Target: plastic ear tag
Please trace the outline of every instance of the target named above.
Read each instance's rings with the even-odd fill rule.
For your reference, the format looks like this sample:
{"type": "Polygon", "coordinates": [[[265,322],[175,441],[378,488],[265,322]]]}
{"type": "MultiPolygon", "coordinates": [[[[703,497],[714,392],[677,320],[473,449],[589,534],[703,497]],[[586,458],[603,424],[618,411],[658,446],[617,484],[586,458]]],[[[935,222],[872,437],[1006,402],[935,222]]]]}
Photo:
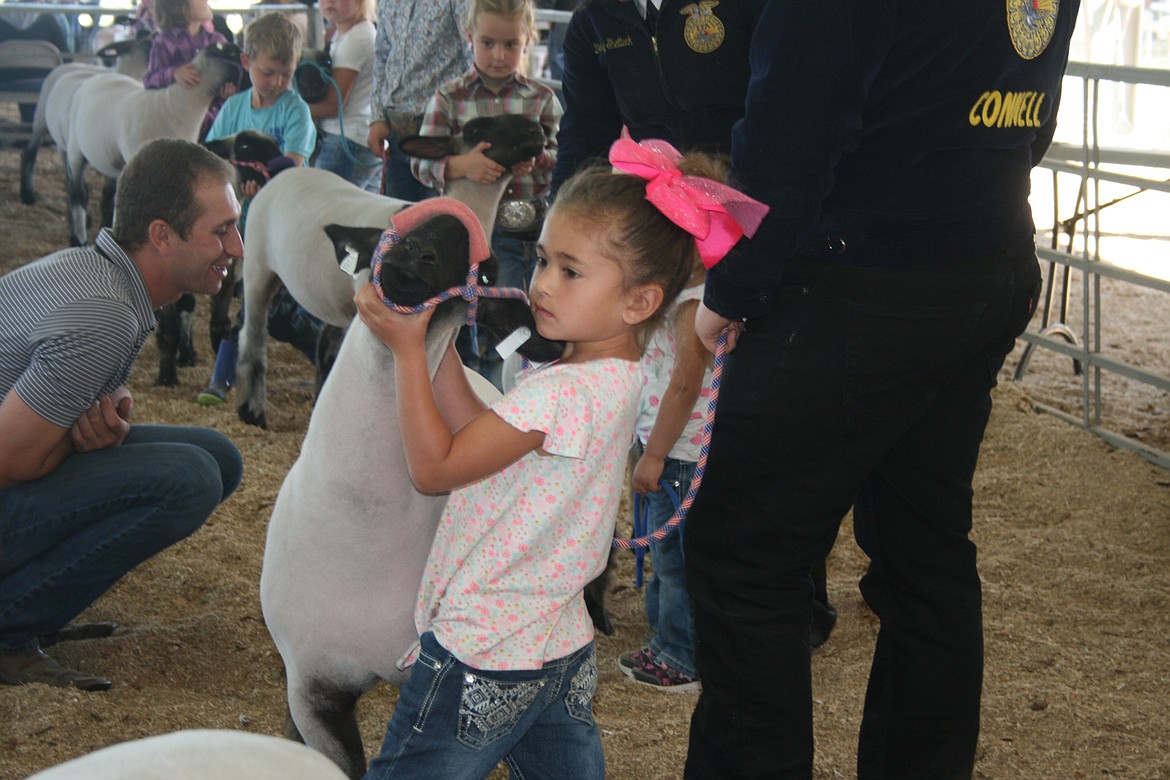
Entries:
{"type": "Polygon", "coordinates": [[[499,355],[505,359],[512,355],[515,351],[529,339],[531,335],[531,331],[526,327],[520,327],[503,339],[500,342],[495,348],[499,355]]]}
{"type": "Polygon", "coordinates": [[[358,253],[351,245],[340,264],[340,268],[347,273],[355,278],[358,276],[357,266],[359,259],[358,253]]]}

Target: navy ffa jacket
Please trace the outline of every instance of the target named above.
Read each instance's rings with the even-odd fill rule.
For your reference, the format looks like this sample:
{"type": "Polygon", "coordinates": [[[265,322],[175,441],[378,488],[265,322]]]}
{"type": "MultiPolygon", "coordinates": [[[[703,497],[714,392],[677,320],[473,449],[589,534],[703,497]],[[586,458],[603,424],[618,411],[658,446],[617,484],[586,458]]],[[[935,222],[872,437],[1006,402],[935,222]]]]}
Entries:
{"type": "Polygon", "coordinates": [[[922,267],[1016,247],[1030,239],[1034,230],[1028,203],[1030,172],[1051,139],[1079,0],[1007,0],[1003,2],[876,0],[772,0],[761,15],[750,53],[751,73],[744,121],[734,130],[732,156],[735,179],[746,192],[772,208],[754,239],[744,241],[708,274],[704,300],[709,308],[730,319],[765,314],[786,260],[798,252],[851,264],[922,267]]]}
{"type": "Polygon", "coordinates": [[[625,124],[635,139],[662,138],[680,149],[729,153],[732,127],[742,116],[749,75],[748,54],[751,35],[766,0],[664,0],[655,24],[643,19],[632,0],[590,0],[575,12],[567,28],[564,50],[563,90],[565,109],[558,136],[558,158],[553,177],[554,190],[585,162],[604,157],[625,124]]]}

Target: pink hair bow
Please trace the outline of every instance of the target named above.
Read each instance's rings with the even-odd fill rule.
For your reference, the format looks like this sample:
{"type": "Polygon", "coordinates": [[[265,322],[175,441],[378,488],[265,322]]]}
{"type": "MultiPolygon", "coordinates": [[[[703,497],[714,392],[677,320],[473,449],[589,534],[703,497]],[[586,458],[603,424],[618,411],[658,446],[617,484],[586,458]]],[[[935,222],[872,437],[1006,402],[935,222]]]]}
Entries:
{"type": "Polygon", "coordinates": [[[662,214],[694,237],[704,266],[710,268],[719,262],[744,234],[752,238],[770,208],[729,186],[702,177],[682,175],[677,166],[684,156],[667,141],[652,139],[639,143],[630,138],[627,131],[623,129],[622,137],[612,144],[608,159],[614,167],[647,180],[646,197],[662,214]]]}

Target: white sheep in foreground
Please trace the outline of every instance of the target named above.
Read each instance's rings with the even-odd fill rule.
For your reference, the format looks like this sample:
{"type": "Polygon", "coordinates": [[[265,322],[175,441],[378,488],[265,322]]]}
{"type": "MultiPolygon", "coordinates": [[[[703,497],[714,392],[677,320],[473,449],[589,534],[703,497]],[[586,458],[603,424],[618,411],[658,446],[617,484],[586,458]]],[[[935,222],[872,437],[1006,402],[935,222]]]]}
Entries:
{"type": "Polygon", "coordinates": [[[336,765],[318,752],[298,743],[283,738],[228,730],[191,730],[171,733],[117,744],[50,768],[32,776],[27,780],[156,780],[163,777],[176,780],[345,780],[336,765]]]}
{"type": "MultiPolygon", "coordinates": [[[[394,663],[419,638],[412,617],[420,580],[446,496],[420,494],[410,483],[394,406],[394,356],[359,319],[355,319],[315,406],[300,453],[281,486],[269,523],[260,587],[264,620],[286,665],[290,714],[303,741],[333,759],[351,777],[361,777],[367,763],[355,715],[356,701],[380,679],[399,685],[407,676],[394,663]]],[[[442,290],[465,283],[469,257],[486,258],[488,246],[477,221],[459,202],[441,198],[424,201],[393,216],[393,222],[404,238],[383,263],[382,288],[397,303],[413,305],[442,290]]],[[[465,317],[467,304],[458,296],[442,304],[431,319],[426,339],[427,362],[432,377],[465,317]]],[[[483,299],[479,302],[481,320],[507,320],[496,327],[508,333],[521,324],[536,332],[526,301],[483,299]]],[[[343,253],[354,249],[367,265],[381,229],[331,229],[343,253]]],[[[531,359],[545,361],[560,355],[562,346],[534,336],[523,348],[531,359]]]]}
{"type": "Polygon", "coordinates": [[[177,138],[196,141],[200,127],[213,98],[224,84],[239,77],[239,49],[233,45],[218,44],[200,51],[193,62],[200,76],[200,85],[189,88],[177,82],[165,88],[147,90],[140,80],[116,73],[85,74],[78,72],[65,75],[54,86],[53,93],[62,88],[73,94],[61,100],[50,93],[46,107],[46,124],[65,162],[69,206],[70,238],[73,245],[84,245],[87,236],[85,170],[89,164],[109,179],[116,179],[128,159],[145,143],[156,138],[177,138]]]}
{"type": "MultiPolygon", "coordinates": [[[[249,207],[243,263],[245,321],[239,339],[237,410],[241,421],[266,428],[267,311],[282,282],[299,304],[326,324],[345,329],[354,317],[355,281],[338,268],[333,245],[321,228],[330,223],[387,228],[392,215],[410,203],[370,193],[322,169],[297,169],[285,171],[262,188],[249,207]]],[[[435,159],[468,149],[485,140],[493,144],[486,154],[507,168],[540,154],[549,142],[540,124],[516,115],[477,118],[468,122],[461,137],[408,137],[399,142],[406,155],[435,159]]],[[[507,173],[493,184],[479,184],[463,178],[449,182],[445,195],[465,204],[474,212],[485,234],[491,234],[500,200],[512,178],[507,173]]]]}

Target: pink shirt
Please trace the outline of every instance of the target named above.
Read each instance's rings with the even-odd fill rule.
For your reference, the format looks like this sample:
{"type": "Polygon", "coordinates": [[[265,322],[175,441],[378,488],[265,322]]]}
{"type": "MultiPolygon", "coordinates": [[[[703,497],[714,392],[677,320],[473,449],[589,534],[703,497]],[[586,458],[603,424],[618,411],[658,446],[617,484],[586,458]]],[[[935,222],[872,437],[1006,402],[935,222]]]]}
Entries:
{"type": "Polygon", "coordinates": [[[517,430],[545,432],[544,454],[533,451],[497,474],[453,491],[441,519],[422,581],[414,619],[420,634],[432,629],[439,643],[464,663],[476,669],[530,670],[582,648],[592,640],[593,628],[582,598],[583,588],[604,569],[611,543],[642,381],[640,364],[614,358],[578,364],[554,364],[520,374],[517,386],[492,406],[492,410],[517,430]]]}

